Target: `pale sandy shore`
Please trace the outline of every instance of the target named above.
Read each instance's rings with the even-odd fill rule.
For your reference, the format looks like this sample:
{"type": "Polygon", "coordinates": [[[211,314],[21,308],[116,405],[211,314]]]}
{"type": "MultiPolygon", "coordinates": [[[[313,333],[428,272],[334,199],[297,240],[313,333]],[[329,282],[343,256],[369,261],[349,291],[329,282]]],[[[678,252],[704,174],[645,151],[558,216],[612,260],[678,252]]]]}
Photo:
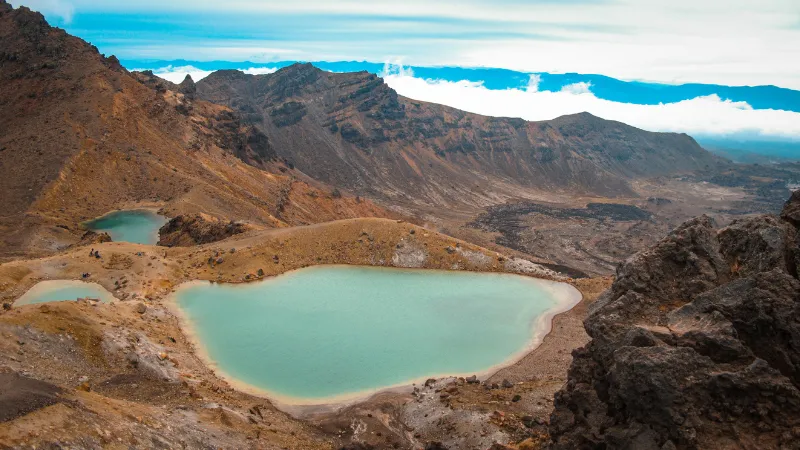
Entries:
{"type": "MultiPolygon", "coordinates": [[[[535,283],[549,294],[556,302],[553,307],[538,316],[531,326],[531,337],[524,347],[501,363],[477,372],[428,374],[393,385],[372,389],[321,398],[306,398],[289,396],[246,383],[229,374],[212,358],[203,344],[193,324],[176,299],[181,291],[191,287],[209,285],[208,281],[190,281],[182,284],[163,302],[178,319],[182,329],[198,357],[219,377],[236,389],[252,395],[269,399],[275,406],[285,412],[298,417],[334,412],[349,406],[367,401],[376,395],[391,392],[410,392],[415,385],[421,384],[430,378],[464,377],[475,375],[482,380],[489,378],[500,370],[518,363],[539,347],[547,335],[551,332],[555,316],[568,311],[581,302],[582,293],[571,284],[520,275],[494,273],[498,276],[522,276],[535,283]]],[[[276,276],[263,279],[258,283],[267,283],[279,277],[291,276],[301,270],[314,270],[311,268],[292,270],[276,276]]],[[[431,271],[435,269],[416,269],[380,268],[384,270],[431,271]]]]}

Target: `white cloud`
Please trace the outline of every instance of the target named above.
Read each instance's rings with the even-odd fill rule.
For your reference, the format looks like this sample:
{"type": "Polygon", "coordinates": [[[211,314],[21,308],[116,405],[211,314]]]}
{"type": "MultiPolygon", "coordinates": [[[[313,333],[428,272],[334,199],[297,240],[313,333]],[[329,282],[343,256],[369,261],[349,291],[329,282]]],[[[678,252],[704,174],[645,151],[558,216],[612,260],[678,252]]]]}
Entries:
{"type": "MultiPolygon", "coordinates": [[[[551,119],[563,115],[587,112],[606,119],[619,121],[650,131],[684,132],[696,136],[720,136],[757,135],[763,137],[800,140],[800,113],[775,110],[755,110],[745,102],[735,102],[722,99],[716,95],[700,97],[675,103],[652,105],[640,105],[615,102],[598,98],[591,91],[591,83],[577,83],[565,86],[559,92],[539,91],[540,76],[532,75],[527,86],[521,89],[494,90],[486,88],[482,82],[427,80],[416,77],[412,70],[399,65],[386,63],[382,75],[387,83],[401,95],[418,100],[442,104],[483,115],[521,118],[533,121],[551,119]]],[[[157,75],[175,83],[180,83],[188,73],[196,82],[209,75],[212,71],[204,71],[192,66],[176,67],[169,66],[152,71],[157,75]]],[[[264,74],[276,72],[271,68],[247,68],[239,70],[251,74],[264,74]]]]}
{"type": "MultiPolygon", "coordinates": [[[[196,82],[210,75],[214,71],[205,71],[192,66],[184,66],[178,67],[168,66],[162,68],[153,70],[153,73],[161,78],[177,84],[181,83],[185,79],[186,75],[190,75],[195,82],[196,82]]],[[[277,69],[273,68],[246,68],[244,69],[238,69],[245,73],[254,75],[274,73],[277,69]]],[[[140,71],[145,69],[134,69],[132,70],[140,71]]]]}
{"type": "Polygon", "coordinates": [[[385,63],[382,71],[379,75],[382,77],[393,75],[406,76],[413,77],[415,72],[409,67],[405,67],[399,60],[392,62],[387,62],[385,63]]]}
{"type": "Polygon", "coordinates": [[[528,92],[537,92],[539,89],[539,85],[541,82],[541,75],[537,74],[531,74],[529,78],[529,80],[528,85],[524,88],[528,92]]]}
{"type": "Polygon", "coordinates": [[[385,81],[401,95],[418,100],[443,104],[475,113],[492,116],[518,117],[533,121],[551,119],[563,115],[585,112],[607,119],[620,121],[650,131],[684,132],[693,135],[729,136],[745,134],[796,140],[800,140],[800,113],[775,110],[755,110],[746,103],[723,100],[715,95],[700,97],[675,103],[654,105],[640,105],[610,101],[598,98],[591,91],[591,86],[585,83],[577,83],[566,87],[558,92],[538,91],[538,82],[533,78],[526,89],[489,90],[480,83],[464,81],[454,82],[438,80],[427,80],[399,74],[385,76],[385,81]]]}
{"type": "Polygon", "coordinates": [[[247,74],[255,75],[270,74],[275,72],[278,70],[275,68],[265,68],[261,67],[263,68],[253,68],[243,69],[242,71],[247,74]]]}
{"type": "Polygon", "coordinates": [[[196,61],[211,61],[215,60],[236,61],[248,61],[262,63],[291,60],[313,60],[301,50],[271,47],[265,47],[263,42],[256,40],[237,40],[235,44],[209,36],[198,43],[183,43],[174,41],[171,35],[166,37],[160,36],[154,41],[143,44],[132,41],[121,40],[105,47],[106,51],[119,55],[126,54],[137,59],[172,60],[178,58],[196,61]]]}
{"type": "Polygon", "coordinates": [[[575,95],[584,94],[591,94],[590,88],[592,83],[586,82],[579,82],[572,84],[566,85],[561,88],[561,91],[567,93],[575,95]]]}
{"type": "MultiPolygon", "coordinates": [[[[129,13],[156,11],[167,16],[186,14],[240,14],[257,21],[263,16],[299,15],[326,16],[333,31],[327,39],[310,42],[303,38],[278,36],[281,44],[294,50],[301,49],[308,54],[296,60],[327,60],[331,58],[380,60],[393,55],[402,55],[410,64],[499,67],[530,72],[564,72],[599,73],[621,79],[654,80],[665,82],[698,82],[728,84],[771,84],[800,89],[800,29],[797,25],[800,9],[799,0],[635,0],[587,1],[453,0],[407,0],[400,2],[392,0],[308,0],[301,2],[270,0],[232,0],[224,2],[206,0],[140,1],[133,2],[84,0],[71,0],[79,11],[129,13]],[[457,36],[439,39],[425,34],[417,38],[406,22],[381,18],[432,20],[430,28],[445,27],[457,36]],[[370,30],[381,27],[382,35],[361,38],[358,27],[343,37],[335,23],[342,17],[362,17],[360,25],[370,30]]],[[[152,49],[159,59],[187,58],[211,60],[224,56],[228,59],[250,58],[253,51],[250,47],[226,49],[224,44],[205,44],[183,51],[170,47],[172,55],[166,56],[152,49]]],[[[31,5],[61,4],[66,0],[20,0],[31,5]]],[[[157,57],[138,50],[138,58],[157,57]]],[[[265,61],[276,53],[267,51],[265,61]]],[[[320,32],[311,25],[307,31],[320,32]]]]}
{"type": "MultiPolygon", "coordinates": [[[[73,17],[75,12],[75,9],[72,3],[64,0],[25,0],[21,4],[35,11],[41,12],[45,14],[54,15],[61,18],[67,24],[71,23],[73,17]]],[[[14,6],[20,6],[20,3],[15,0],[10,2],[14,6]]]]}
{"type": "MultiPolygon", "coordinates": [[[[182,82],[185,79],[186,75],[190,75],[195,82],[209,75],[213,71],[204,71],[192,66],[186,66],[178,67],[168,66],[160,69],[152,70],[154,74],[168,81],[178,84],[182,82]]],[[[136,70],[143,70],[141,69],[133,69],[136,70]]]]}

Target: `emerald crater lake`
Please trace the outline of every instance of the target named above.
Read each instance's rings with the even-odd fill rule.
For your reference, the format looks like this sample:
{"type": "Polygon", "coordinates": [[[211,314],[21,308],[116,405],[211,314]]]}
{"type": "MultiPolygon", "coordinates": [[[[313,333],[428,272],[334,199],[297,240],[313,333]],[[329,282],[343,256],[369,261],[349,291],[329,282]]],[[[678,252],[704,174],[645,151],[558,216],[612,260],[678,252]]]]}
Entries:
{"type": "Polygon", "coordinates": [[[158,231],[169,219],[150,210],[142,209],[115,211],[85,223],[86,228],[96,232],[105,232],[109,234],[113,241],[153,245],[157,244],[159,237],[158,231]]]}
{"type": "Polygon", "coordinates": [[[192,282],[180,287],[173,296],[185,328],[201,354],[218,373],[241,388],[256,391],[287,405],[333,404],[365,397],[381,389],[405,385],[435,376],[482,374],[514,361],[536,346],[550,329],[552,317],[573,307],[582,297],[572,285],[515,275],[446,271],[397,269],[356,266],[318,266],[290,272],[267,280],[239,285],[192,282]]]}
{"type": "Polygon", "coordinates": [[[114,296],[104,288],[98,284],[75,280],[46,280],[38,283],[29,289],[29,290],[14,302],[15,306],[62,301],[74,301],[80,298],[85,298],[96,299],[103,302],[108,302],[114,300],[114,296]]]}

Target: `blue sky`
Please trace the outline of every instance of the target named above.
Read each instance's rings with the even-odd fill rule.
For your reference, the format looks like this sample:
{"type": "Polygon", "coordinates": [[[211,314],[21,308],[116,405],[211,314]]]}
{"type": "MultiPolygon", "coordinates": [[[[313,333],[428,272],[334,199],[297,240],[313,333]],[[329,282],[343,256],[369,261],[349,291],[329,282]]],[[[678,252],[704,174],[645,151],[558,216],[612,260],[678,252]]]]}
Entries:
{"type": "Polygon", "coordinates": [[[382,75],[390,86],[406,97],[439,103],[481,114],[543,120],[584,111],[653,131],[674,131],[746,148],[763,149],[779,141],[781,155],[800,153],[800,0],[470,0],[448,1],[416,0],[308,0],[293,2],[267,0],[187,1],[10,0],[14,6],[25,5],[44,13],[50,22],[96,45],[104,53],[117,55],[128,69],[153,69],[161,76],[179,82],[188,72],[197,80],[218,68],[238,68],[254,74],[274,72],[281,61],[314,61],[333,71],[368,70],[382,75]],[[765,88],[730,89],[725,86],[772,85],[796,90],[765,88]],[[505,71],[459,69],[472,67],[501,68],[505,71]],[[673,86],[693,82],[718,86],[673,86]],[[334,65],[334,61],[372,61],[334,65]],[[624,84],[617,80],[639,80],[624,84]]]}
{"type": "Polygon", "coordinates": [[[776,85],[800,90],[800,0],[470,0],[450,1],[412,0],[396,1],[308,0],[296,2],[264,0],[186,1],[11,0],[16,7],[22,4],[43,12],[50,21],[97,45],[102,52],[126,59],[266,61],[296,60],[319,61],[359,60],[400,62],[405,64],[497,67],[532,72],[564,72],[597,73],[628,80],[652,80],[670,83],[697,82],[733,85],[776,85]]]}

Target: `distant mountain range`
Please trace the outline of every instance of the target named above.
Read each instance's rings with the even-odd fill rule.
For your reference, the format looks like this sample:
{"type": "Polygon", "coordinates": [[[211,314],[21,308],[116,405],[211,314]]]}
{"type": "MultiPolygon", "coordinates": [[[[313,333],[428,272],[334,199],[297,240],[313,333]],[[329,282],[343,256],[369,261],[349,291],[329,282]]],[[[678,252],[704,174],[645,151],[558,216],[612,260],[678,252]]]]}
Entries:
{"type": "Polygon", "coordinates": [[[786,161],[800,161],[800,143],[776,140],[741,139],[706,136],[697,138],[699,143],[712,152],[719,154],[738,163],[778,163],[786,161]]]}
{"type": "MultiPolygon", "coordinates": [[[[597,98],[622,104],[643,105],[670,104],[715,95],[724,101],[745,103],[755,110],[780,110],[800,113],[800,91],[772,86],[731,86],[693,83],[677,85],[652,82],[624,81],[601,75],[567,73],[562,74],[518,72],[504,69],[486,68],[395,66],[378,63],[350,61],[330,62],[320,61],[311,63],[322,70],[338,73],[364,71],[381,76],[401,72],[421,79],[454,82],[465,81],[477,83],[489,90],[519,89],[524,90],[534,89],[540,92],[555,92],[582,86],[597,98]]],[[[734,134],[718,135],[696,132],[691,134],[704,147],[736,162],[745,163],[770,163],[784,161],[800,160],[800,140],[776,136],[764,136],[756,132],[741,132],[734,134]]],[[[152,70],[159,75],[198,71],[205,75],[215,70],[254,69],[255,73],[265,70],[275,70],[292,65],[294,61],[268,63],[219,61],[208,62],[184,60],[126,60],[122,63],[131,70],[152,70]]]]}
{"type": "MultiPolygon", "coordinates": [[[[800,91],[772,86],[731,86],[693,83],[687,84],[672,84],[638,81],[624,81],[602,75],[569,73],[563,74],[524,72],[492,68],[435,67],[406,66],[406,70],[411,70],[418,78],[451,81],[463,81],[482,82],[487,89],[506,89],[523,88],[529,85],[532,74],[538,78],[538,89],[542,91],[560,91],[563,87],[579,83],[590,83],[592,93],[599,98],[617,102],[647,105],[656,105],[662,103],[672,103],[715,94],[724,100],[748,103],[753,109],[773,109],[800,112],[800,91]]],[[[253,68],[282,68],[293,64],[298,61],[286,61],[269,63],[218,61],[207,62],[183,60],[122,60],[122,64],[130,70],[141,69],[156,70],[167,67],[182,67],[189,66],[206,71],[253,68]]],[[[380,75],[385,71],[386,64],[369,62],[349,61],[331,62],[319,61],[312,64],[318,68],[333,72],[352,72],[365,71],[380,75]]]]}
{"type": "Polygon", "coordinates": [[[550,121],[528,122],[521,119],[487,117],[436,104],[417,101],[400,96],[380,78],[369,72],[330,73],[309,64],[298,63],[265,75],[251,75],[235,70],[218,70],[197,83],[197,96],[205,100],[230,107],[268,136],[276,152],[303,172],[318,180],[348,189],[358,194],[400,203],[413,203],[446,207],[461,204],[484,206],[495,203],[500,199],[523,196],[526,189],[566,190],[578,193],[614,196],[633,194],[628,182],[632,179],[689,172],[726,163],[706,151],[686,134],[648,132],[621,123],[602,119],[587,113],[565,116],[550,121]]]}

